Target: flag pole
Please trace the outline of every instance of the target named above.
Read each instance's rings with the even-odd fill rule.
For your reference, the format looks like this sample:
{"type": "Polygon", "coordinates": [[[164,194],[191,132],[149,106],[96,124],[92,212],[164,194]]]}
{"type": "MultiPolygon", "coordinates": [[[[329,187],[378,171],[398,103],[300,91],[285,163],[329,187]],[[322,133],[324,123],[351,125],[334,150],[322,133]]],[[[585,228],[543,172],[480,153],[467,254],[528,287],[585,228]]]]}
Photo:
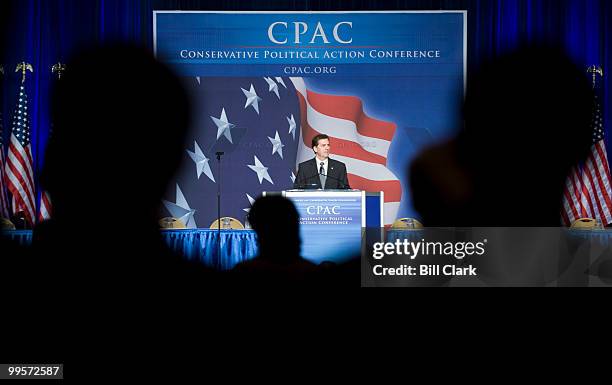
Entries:
{"type": "Polygon", "coordinates": [[[52,73],[57,74],[57,79],[60,80],[64,71],[66,70],[66,65],[60,62],[58,62],[51,67],[52,73]]]}
{"type": "Polygon", "coordinates": [[[217,259],[216,263],[218,268],[222,267],[221,266],[221,185],[222,181],[221,176],[221,158],[224,152],[216,152],[216,156],[218,161],[218,172],[219,178],[218,176],[219,181],[217,185],[217,216],[218,232],[217,253],[217,259]]]}
{"type": "Polygon", "coordinates": [[[587,72],[591,74],[592,74],[592,79],[593,83],[592,85],[594,90],[596,87],[597,79],[597,75],[598,75],[603,78],[603,70],[601,66],[591,65],[593,66],[588,67],[587,72]]]}
{"type": "MultiPolygon", "coordinates": [[[[18,193],[14,185],[12,189],[9,184],[9,190],[12,194],[13,206],[13,212],[19,213],[18,209],[21,209],[24,215],[24,218],[19,217],[23,223],[23,228],[26,229],[28,221],[33,228],[36,220],[35,193],[35,185],[31,186],[33,196],[24,196],[18,193]],[[15,207],[17,205],[16,194],[20,199],[19,208],[15,207]]],[[[27,71],[33,72],[33,66],[29,63],[23,61],[16,66],[15,72],[21,72],[22,78],[19,93],[19,98],[24,94],[25,83],[27,75],[27,71]]],[[[15,135],[14,130],[11,134],[11,142],[9,145],[9,150],[10,152],[13,145],[13,135],[15,135]]],[[[19,172],[25,173],[21,176],[25,179],[29,176],[25,174],[29,171],[20,169],[19,172]]],[[[21,111],[21,98],[19,100],[18,107],[19,105],[18,111],[21,111]]],[[[24,123],[27,122],[27,118],[24,118],[24,123]]],[[[30,176],[33,180],[35,176],[31,175],[30,176]]],[[[24,125],[24,131],[27,127],[24,125]]],[[[15,122],[13,122],[13,129],[14,127],[15,122]]],[[[24,116],[28,116],[25,112],[24,116]]],[[[27,111],[27,104],[25,108],[27,111]]]]}
{"type": "Polygon", "coordinates": [[[16,72],[22,71],[22,79],[21,83],[24,84],[26,80],[27,71],[33,72],[33,68],[31,64],[24,62],[22,62],[18,64],[15,71],[16,72]]]}

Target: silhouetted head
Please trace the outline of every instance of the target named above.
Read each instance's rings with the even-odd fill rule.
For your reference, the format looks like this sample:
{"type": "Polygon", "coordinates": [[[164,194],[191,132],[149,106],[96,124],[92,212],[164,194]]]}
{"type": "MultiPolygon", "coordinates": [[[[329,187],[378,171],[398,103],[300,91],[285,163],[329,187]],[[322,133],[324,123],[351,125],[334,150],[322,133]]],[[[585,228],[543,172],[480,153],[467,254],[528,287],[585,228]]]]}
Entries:
{"type": "Polygon", "coordinates": [[[43,181],[53,200],[55,219],[80,213],[81,219],[112,215],[121,216],[128,224],[156,211],[167,184],[179,164],[190,117],[188,97],[178,79],[149,53],[140,48],[122,45],[110,45],[93,48],[82,52],[67,64],[67,68],[53,95],[52,107],[54,127],[48,148],[43,181]]]}
{"type": "Polygon", "coordinates": [[[559,226],[562,196],[565,181],[572,166],[585,159],[592,143],[592,133],[590,122],[593,105],[593,92],[584,71],[559,50],[541,46],[524,48],[482,66],[480,72],[469,77],[464,110],[465,126],[456,139],[427,151],[414,163],[412,181],[415,204],[427,226],[514,226],[518,225],[559,226]]]}
{"type": "Polygon", "coordinates": [[[293,203],[289,200],[280,196],[259,197],[251,208],[249,215],[249,221],[252,227],[257,233],[260,250],[260,257],[267,258],[283,259],[289,261],[295,258],[299,257],[301,244],[299,233],[299,215],[293,203]]]}

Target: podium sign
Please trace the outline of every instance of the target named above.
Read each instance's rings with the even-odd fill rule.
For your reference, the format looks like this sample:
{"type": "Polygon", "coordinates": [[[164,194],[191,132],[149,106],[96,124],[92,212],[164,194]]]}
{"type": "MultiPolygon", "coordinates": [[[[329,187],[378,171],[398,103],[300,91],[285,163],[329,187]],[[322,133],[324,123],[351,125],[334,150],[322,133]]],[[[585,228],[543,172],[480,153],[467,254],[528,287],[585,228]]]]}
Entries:
{"type": "Polygon", "coordinates": [[[366,193],[361,191],[296,191],[283,191],[283,195],[294,203],[300,216],[300,228],[302,243],[302,257],[318,264],[326,261],[341,263],[360,256],[362,240],[362,228],[366,227],[365,206],[366,193]]]}

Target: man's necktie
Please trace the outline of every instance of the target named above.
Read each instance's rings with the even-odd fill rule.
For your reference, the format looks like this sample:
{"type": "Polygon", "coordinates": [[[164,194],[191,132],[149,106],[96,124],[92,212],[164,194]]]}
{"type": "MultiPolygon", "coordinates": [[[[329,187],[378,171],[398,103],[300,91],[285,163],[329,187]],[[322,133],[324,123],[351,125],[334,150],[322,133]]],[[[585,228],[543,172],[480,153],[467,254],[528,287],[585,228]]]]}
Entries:
{"type": "Polygon", "coordinates": [[[320,165],[319,174],[322,189],[325,189],[326,177],[325,175],[324,162],[321,162],[320,165]]]}

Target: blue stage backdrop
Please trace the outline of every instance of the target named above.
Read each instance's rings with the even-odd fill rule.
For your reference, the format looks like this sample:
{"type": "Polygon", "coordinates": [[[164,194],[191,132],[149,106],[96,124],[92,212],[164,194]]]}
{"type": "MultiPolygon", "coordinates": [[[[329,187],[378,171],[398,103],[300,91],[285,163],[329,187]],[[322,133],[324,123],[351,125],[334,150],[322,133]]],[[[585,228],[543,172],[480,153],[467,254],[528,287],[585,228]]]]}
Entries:
{"type": "Polygon", "coordinates": [[[332,157],[346,163],[351,188],[367,191],[384,191],[385,224],[390,225],[398,218],[413,216],[406,169],[411,159],[433,141],[445,139],[461,125],[458,111],[464,90],[466,47],[466,12],[432,12],[425,13],[401,12],[368,13],[252,13],[156,12],[154,20],[154,46],[159,59],[169,64],[191,84],[197,118],[191,134],[194,143],[185,152],[185,161],[165,204],[169,215],[183,218],[189,227],[209,226],[217,216],[215,197],[219,181],[218,163],[214,158],[217,151],[226,152],[222,164],[222,214],[243,220],[251,198],[257,197],[264,191],[278,191],[292,188],[297,163],[313,158],[310,139],[319,133],[330,135],[332,157]]]}
{"type": "MultiPolygon", "coordinates": [[[[26,83],[31,109],[32,145],[35,175],[39,174],[44,162],[44,151],[50,131],[48,114],[49,90],[53,80],[50,67],[59,61],[66,62],[71,53],[81,45],[110,40],[130,41],[153,48],[153,10],[279,10],[292,11],[339,10],[338,4],[326,1],[308,1],[302,2],[268,1],[247,3],[243,1],[155,0],[132,1],[114,0],[15,0],[14,13],[9,19],[7,50],[2,60],[5,68],[3,87],[4,132],[5,138],[9,135],[10,119],[16,100],[20,76],[13,72],[18,62],[25,61],[33,64],[34,71],[26,83]]],[[[468,74],[480,61],[493,58],[515,47],[521,42],[542,41],[561,45],[582,65],[602,65],[605,74],[603,87],[606,140],[610,138],[610,81],[609,71],[612,28],[612,3],[605,0],[406,0],[389,3],[370,0],[343,3],[343,10],[376,10],[380,9],[423,10],[467,10],[467,30],[468,74]]],[[[343,94],[361,95],[364,109],[382,121],[395,123],[397,132],[408,130],[411,138],[419,138],[413,131],[423,132],[424,128],[447,126],[444,122],[436,122],[436,115],[432,115],[430,123],[415,124],[409,120],[419,108],[419,104],[406,104],[407,110],[400,121],[394,122],[395,116],[386,116],[380,106],[380,98],[363,94],[361,88],[373,89],[366,79],[358,83],[336,77],[333,85],[326,80],[308,77],[305,82],[307,90],[335,96],[341,88],[343,94]]],[[[273,112],[269,119],[283,119],[290,113],[299,123],[299,102],[281,99],[282,109],[273,112]]],[[[249,91],[251,82],[258,94],[267,83],[260,74],[249,74],[234,78],[238,82],[241,78],[246,84],[235,84],[249,91]]],[[[293,154],[288,145],[287,132],[282,132],[279,126],[279,135],[284,145],[283,162],[290,166],[293,156],[300,156],[297,150],[293,154]]],[[[389,169],[399,177],[403,172],[393,161],[395,152],[401,150],[399,142],[394,142],[389,151],[389,169]]],[[[264,179],[261,185],[266,189],[280,190],[291,182],[279,176],[273,178],[274,186],[264,179]]],[[[274,77],[280,92],[291,93],[294,86],[287,75],[278,74],[288,88],[283,87],[274,77]]],[[[426,135],[421,139],[405,145],[410,154],[416,150],[412,147],[425,144],[431,139],[426,135]]],[[[249,207],[246,195],[240,195],[237,199],[237,211],[249,207]]],[[[221,117],[222,110],[206,112],[217,118],[221,117]]],[[[262,144],[270,146],[267,136],[274,137],[275,131],[266,135],[262,144]]],[[[192,76],[191,89],[202,85],[192,76]]],[[[409,214],[409,206],[403,204],[399,212],[409,214]]],[[[262,101],[262,115],[271,113],[262,101]]],[[[204,172],[200,177],[203,183],[209,178],[204,172]]],[[[166,198],[176,203],[174,192],[166,198]]],[[[202,143],[201,152],[211,151],[202,143]]],[[[267,91],[266,97],[277,97],[267,91]]],[[[233,119],[232,115],[226,110],[227,118],[233,119]]],[[[256,165],[254,159],[250,159],[249,165],[256,165]]],[[[402,194],[406,194],[406,186],[402,186],[402,194]]],[[[206,220],[197,226],[209,225],[206,220]]],[[[415,84],[415,92],[419,92],[419,85],[415,84]]],[[[294,73],[291,77],[305,77],[294,73]]],[[[202,107],[202,118],[207,118],[202,107]]],[[[189,149],[196,153],[195,145],[189,149]]],[[[258,159],[266,166],[264,159],[258,159]]],[[[194,165],[193,176],[197,172],[194,165]]]]}

